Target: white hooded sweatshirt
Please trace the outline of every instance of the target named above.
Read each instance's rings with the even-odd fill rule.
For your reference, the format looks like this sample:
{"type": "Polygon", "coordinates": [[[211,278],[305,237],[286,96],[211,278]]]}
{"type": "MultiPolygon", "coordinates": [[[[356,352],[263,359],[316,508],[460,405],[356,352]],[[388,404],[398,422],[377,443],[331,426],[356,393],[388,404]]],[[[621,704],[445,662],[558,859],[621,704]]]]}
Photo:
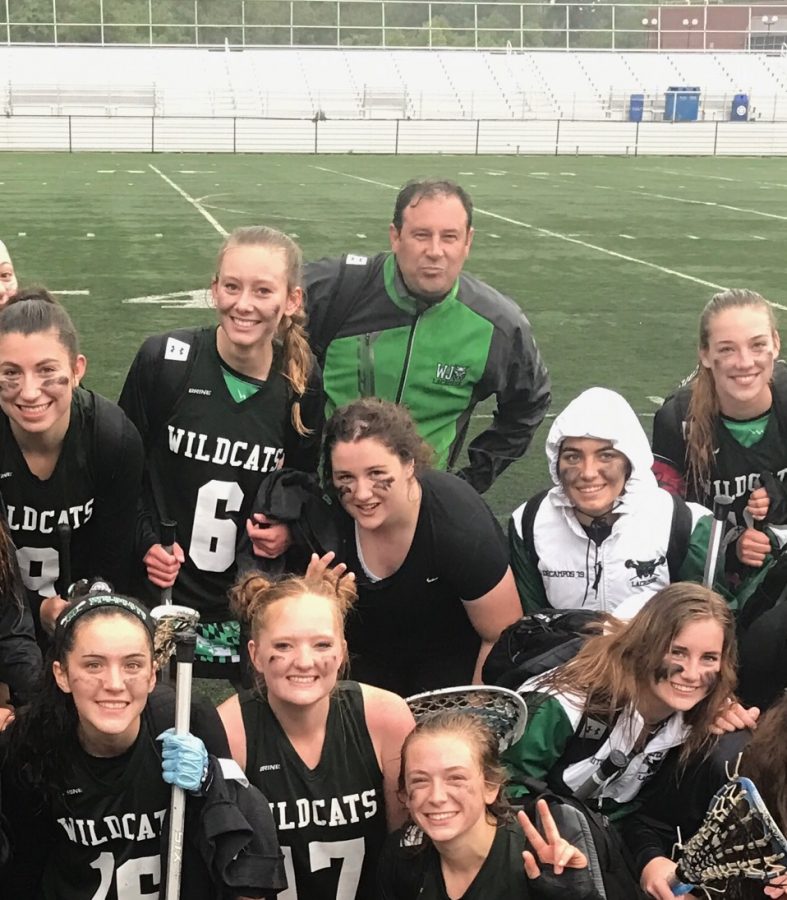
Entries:
{"type": "MultiPolygon", "coordinates": [[[[653,458],[647,438],[634,411],[622,396],[606,388],[593,387],[580,394],[555,419],[547,438],[546,448],[551,476],[555,485],[541,501],[534,521],[533,535],[538,571],[549,605],[556,608],[575,609],[599,609],[626,618],[632,617],[653,594],[670,583],[667,553],[673,520],[674,502],[672,496],[658,486],[651,470],[653,458]],[[610,535],[599,546],[589,537],[576,517],[574,508],[563,490],[558,475],[558,458],[561,445],[566,437],[607,440],[629,460],[631,473],[613,511],[616,516],[610,535]]],[[[529,548],[523,546],[522,519],[526,503],[513,512],[510,534],[512,545],[512,564],[521,594],[530,574],[521,570],[527,563],[529,548]]],[[[710,513],[699,504],[687,504],[691,512],[693,530],[699,520],[710,513]]],[[[530,610],[529,597],[522,596],[524,607],[530,610]]]]}

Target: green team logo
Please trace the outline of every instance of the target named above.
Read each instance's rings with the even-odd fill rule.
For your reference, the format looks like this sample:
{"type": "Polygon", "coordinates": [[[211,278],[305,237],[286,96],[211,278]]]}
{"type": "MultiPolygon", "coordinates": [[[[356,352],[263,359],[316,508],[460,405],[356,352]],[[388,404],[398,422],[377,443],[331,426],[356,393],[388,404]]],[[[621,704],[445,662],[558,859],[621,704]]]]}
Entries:
{"type": "Polygon", "coordinates": [[[453,364],[437,363],[435,376],[433,380],[435,384],[439,384],[457,386],[462,385],[468,373],[468,367],[453,364]]]}

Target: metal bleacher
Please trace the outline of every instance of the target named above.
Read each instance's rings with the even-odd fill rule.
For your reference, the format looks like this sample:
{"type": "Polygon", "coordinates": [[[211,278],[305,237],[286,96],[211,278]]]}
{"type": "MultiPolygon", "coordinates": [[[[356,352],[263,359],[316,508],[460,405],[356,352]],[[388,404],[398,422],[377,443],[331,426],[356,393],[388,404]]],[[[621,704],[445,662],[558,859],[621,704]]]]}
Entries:
{"type": "Polygon", "coordinates": [[[701,119],[727,119],[733,95],[746,92],[752,99],[751,117],[787,121],[787,57],[761,53],[711,52],[520,51],[337,49],[286,48],[10,47],[0,56],[0,101],[5,114],[128,116],[257,117],[315,119],[395,118],[400,119],[546,119],[597,120],[626,118],[630,94],[646,94],[646,120],[663,117],[664,92],[674,84],[700,87],[703,101],[701,119]]]}

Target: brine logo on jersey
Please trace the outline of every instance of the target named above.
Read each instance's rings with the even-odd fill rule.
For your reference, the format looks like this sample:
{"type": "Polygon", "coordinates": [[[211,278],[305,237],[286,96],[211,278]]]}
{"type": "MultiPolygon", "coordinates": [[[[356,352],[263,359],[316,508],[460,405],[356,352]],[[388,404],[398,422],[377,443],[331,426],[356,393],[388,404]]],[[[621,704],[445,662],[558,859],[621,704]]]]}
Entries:
{"type": "Polygon", "coordinates": [[[283,831],[306,827],[312,824],[320,826],[337,827],[375,817],[378,810],[377,789],[370,789],[362,792],[321,799],[301,798],[286,801],[270,802],[270,808],[276,822],[277,829],[283,831]]]}
{"type": "Polygon", "coordinates": [[[458,386],[463,383],[467,375],[468,367],[459,365],[443,363],[437,363],[436,366],[435,376],[433,380],[435,384],[458,386]]]}
{"type": "Polygon", "coordinates": [[[223,437],[216,437],[168,425],[168,445],[171,453],[202,462],[209,462],[215,465],[228,465],[250,471],[267,472],[280,467],[283,463],[284,449],[280,447],[263,446],[245,441],[232,441],[223,437]]]}

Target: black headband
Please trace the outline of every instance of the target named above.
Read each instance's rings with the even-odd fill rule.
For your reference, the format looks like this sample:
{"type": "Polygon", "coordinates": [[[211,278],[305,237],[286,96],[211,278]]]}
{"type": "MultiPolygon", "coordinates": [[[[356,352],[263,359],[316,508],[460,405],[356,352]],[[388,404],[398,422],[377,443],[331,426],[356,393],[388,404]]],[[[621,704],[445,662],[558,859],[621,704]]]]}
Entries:
{"type": "Polygon", "coordinates": [[[113,608],[129,612],[141,621],[153,637],[155,633],[155,622],[146,610],[134,600],[113,594],[100,594],[87,597],[64,611],[57,620],[55,632],[55,643],[61,643],[65,635],[79,618],[86,613],[98,608],[113,608]]]}

